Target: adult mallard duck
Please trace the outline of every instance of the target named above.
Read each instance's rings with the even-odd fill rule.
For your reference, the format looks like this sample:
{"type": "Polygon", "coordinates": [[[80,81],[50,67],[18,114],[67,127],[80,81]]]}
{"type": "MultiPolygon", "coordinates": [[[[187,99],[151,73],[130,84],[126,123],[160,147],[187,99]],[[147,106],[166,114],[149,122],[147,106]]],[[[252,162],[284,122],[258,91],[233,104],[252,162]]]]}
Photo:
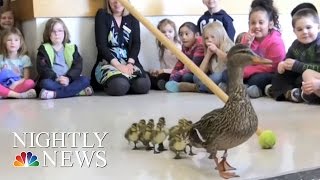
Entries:
{"type": "Polygon", "coordinates": [[[235,173],[227,171],[236,169],[228,164],[226,160],[228,149],[238,146],[246,141],[256,132],[258,124],[258,119],[253,107],[247,94],[245,85],[243,83],[243,70],[245,66],[252,64],[271,64],[272,61],[260,58],[256,55],[246,46],[239,44],[231,48],[227,55],[227,65],[229,81],[228,84],[228,90],[229,98],[224,107],[212,111],[204,115],[198,122],[194,123],[189,133],[189,140],[191,145],[200,148],[205,148],[210,155],[214,160],[217,166],[217,168],[221,177],[226,178],[238,177],[235,173]],[[216,156],[218,150],[226,151],[219,164],[218,159],[216,156]]]}

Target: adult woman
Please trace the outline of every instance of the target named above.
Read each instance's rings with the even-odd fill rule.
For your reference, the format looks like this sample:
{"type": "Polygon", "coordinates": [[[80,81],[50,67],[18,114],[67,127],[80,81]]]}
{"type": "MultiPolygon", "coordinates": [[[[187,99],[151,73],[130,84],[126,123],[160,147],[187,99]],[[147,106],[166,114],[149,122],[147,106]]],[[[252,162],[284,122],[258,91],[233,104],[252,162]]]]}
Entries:
{"type": "Polygon", "coordinates": [[[139,22],[131,15],[128,12],[117,0],[105,0],[106,8],[98,10],[95,19],[95,28],[96,44],[98,52],[97,61],[91,73],[92,78],[91,81],[91,85],[96,89],[103,88],[108,95],[117,96],[121,96],[128,93],[141,94],[147,94],[150,88],[150,80],[139,61],[138,56],[140,49],[141,42],[140,41],[140,29],[139,22]]]}

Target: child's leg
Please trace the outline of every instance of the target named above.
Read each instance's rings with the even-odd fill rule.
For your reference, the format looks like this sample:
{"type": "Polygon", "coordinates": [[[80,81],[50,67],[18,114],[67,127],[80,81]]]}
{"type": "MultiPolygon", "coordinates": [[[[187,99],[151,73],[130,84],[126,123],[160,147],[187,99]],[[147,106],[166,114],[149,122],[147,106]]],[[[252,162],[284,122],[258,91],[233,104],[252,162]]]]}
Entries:
{"type": "Polygon", "coordinates": [[[182,80],[180,81],[184,82],[188,82],[193,83],[193,76],[195,76],[191,73],[187,73],[182,76],[182,80]]]}
{"type": "Polygon", "coordinates": [[[56,98],[63,98],[75,96],[82,90],[83,90],[89,86],[90,86],[90,82],[89,78],[88,78],[84,76],[80,76],[79,78],[73,81],[67,86],[62,86],[54,91],[56,91],[56,98]]]}
{"type": "Polygon", "coordinates": [[[14,98],[25,99],[34,98],[36,97],[36,93],[34,89],[30,89],[22,93],[16,92],[5,87],[1,85],[0,86],[0,96],[5,98],[7,97],[14,98]]]}
{"type": "Polygon", "coordinates": [[[314,93],[318,96],[320,96],[320,73],[313,70],[307,69],[309,70],[306,70],[303,74],[303,81],[306,82],[313,82],[314,86],[315,86],[315,90],[314,93]]]}
{"type": "Polygon", "coordinates": [[[202,92],[208,92],[208,89],[207,88],[201,81],[197,76],[193,76],[193,82],[199,87],[199,91],[202,92]]]}
{"type": "Polygon", "coordinates": [[[5,97],[9,97],[8,96],[10,89],[9,89],[4,86],[3,87],[0,83],[0,97],[7,98],[5,97]]]}
{"type": "Polygon", "coordinates": [[[158,90],[159,90],[158,86],[157,85],[158,78],[156,76],[152,76],[149,72],[148,74],[150,78],[151,84],[151,89],[158,90]]]}
{"type": "Polygon", "coordinates": [[[16,85],[16,87],[12,90],[19,93],[23,92],[27,92],[26,91],[31,89],[35,87],[35,82],[33,80],[29,79],[26,79],[24,80],[20,83],[16,85]]]}
{"type": "MultiPolygon", "coordinates": [[[[156,85],[157,83],[157,88],[159,88],[161,90],[165,90],[166,88],[165,89],[165,84],[168,82],[170,78],[170,74],[168,73],[163,73],[158,75],[156,85]]],[[[151,85],[152,83],[152,78],[151,80],[151,85]]]]}
{"type": "Polygon", "coordinates": [[[274,99],[278,101],[284,101],[285,99],[285,95],[288,91],[293,89],[294,88],[294,84],[297,78],[301,76],[301,74],[292,72],[290,71],[285,71],[285,73],[284,74],[280,74],[276,73],[272,79],[272,94],[274,99]]]}

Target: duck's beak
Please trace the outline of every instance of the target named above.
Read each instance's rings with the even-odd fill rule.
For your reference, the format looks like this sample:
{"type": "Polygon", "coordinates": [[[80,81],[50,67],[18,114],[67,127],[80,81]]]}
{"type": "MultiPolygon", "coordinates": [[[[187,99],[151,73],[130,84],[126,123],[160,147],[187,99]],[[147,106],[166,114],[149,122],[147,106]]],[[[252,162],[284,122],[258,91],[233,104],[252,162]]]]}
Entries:
{"type": "Polygon", "coordinates": [[[253,64],[265,64],[270,65],[274,62],[268,59],[262,58],[258,56],[254,56],[252,59],[253,64]]]}

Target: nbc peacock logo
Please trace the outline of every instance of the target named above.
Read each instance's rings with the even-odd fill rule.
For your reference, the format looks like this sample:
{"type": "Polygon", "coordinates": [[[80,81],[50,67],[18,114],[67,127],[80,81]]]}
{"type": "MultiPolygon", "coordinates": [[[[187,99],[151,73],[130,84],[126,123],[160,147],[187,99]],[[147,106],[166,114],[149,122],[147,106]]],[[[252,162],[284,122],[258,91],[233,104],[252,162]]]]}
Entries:
{"type": "Polygon", "coordinates": [[[16,159],[13,164],[16,167],[34,167],[39,166],[39,162],[37,160],[37,156],[34,155],[30,152],[21,152],[21,154],[16,156],[16,159]]]}

